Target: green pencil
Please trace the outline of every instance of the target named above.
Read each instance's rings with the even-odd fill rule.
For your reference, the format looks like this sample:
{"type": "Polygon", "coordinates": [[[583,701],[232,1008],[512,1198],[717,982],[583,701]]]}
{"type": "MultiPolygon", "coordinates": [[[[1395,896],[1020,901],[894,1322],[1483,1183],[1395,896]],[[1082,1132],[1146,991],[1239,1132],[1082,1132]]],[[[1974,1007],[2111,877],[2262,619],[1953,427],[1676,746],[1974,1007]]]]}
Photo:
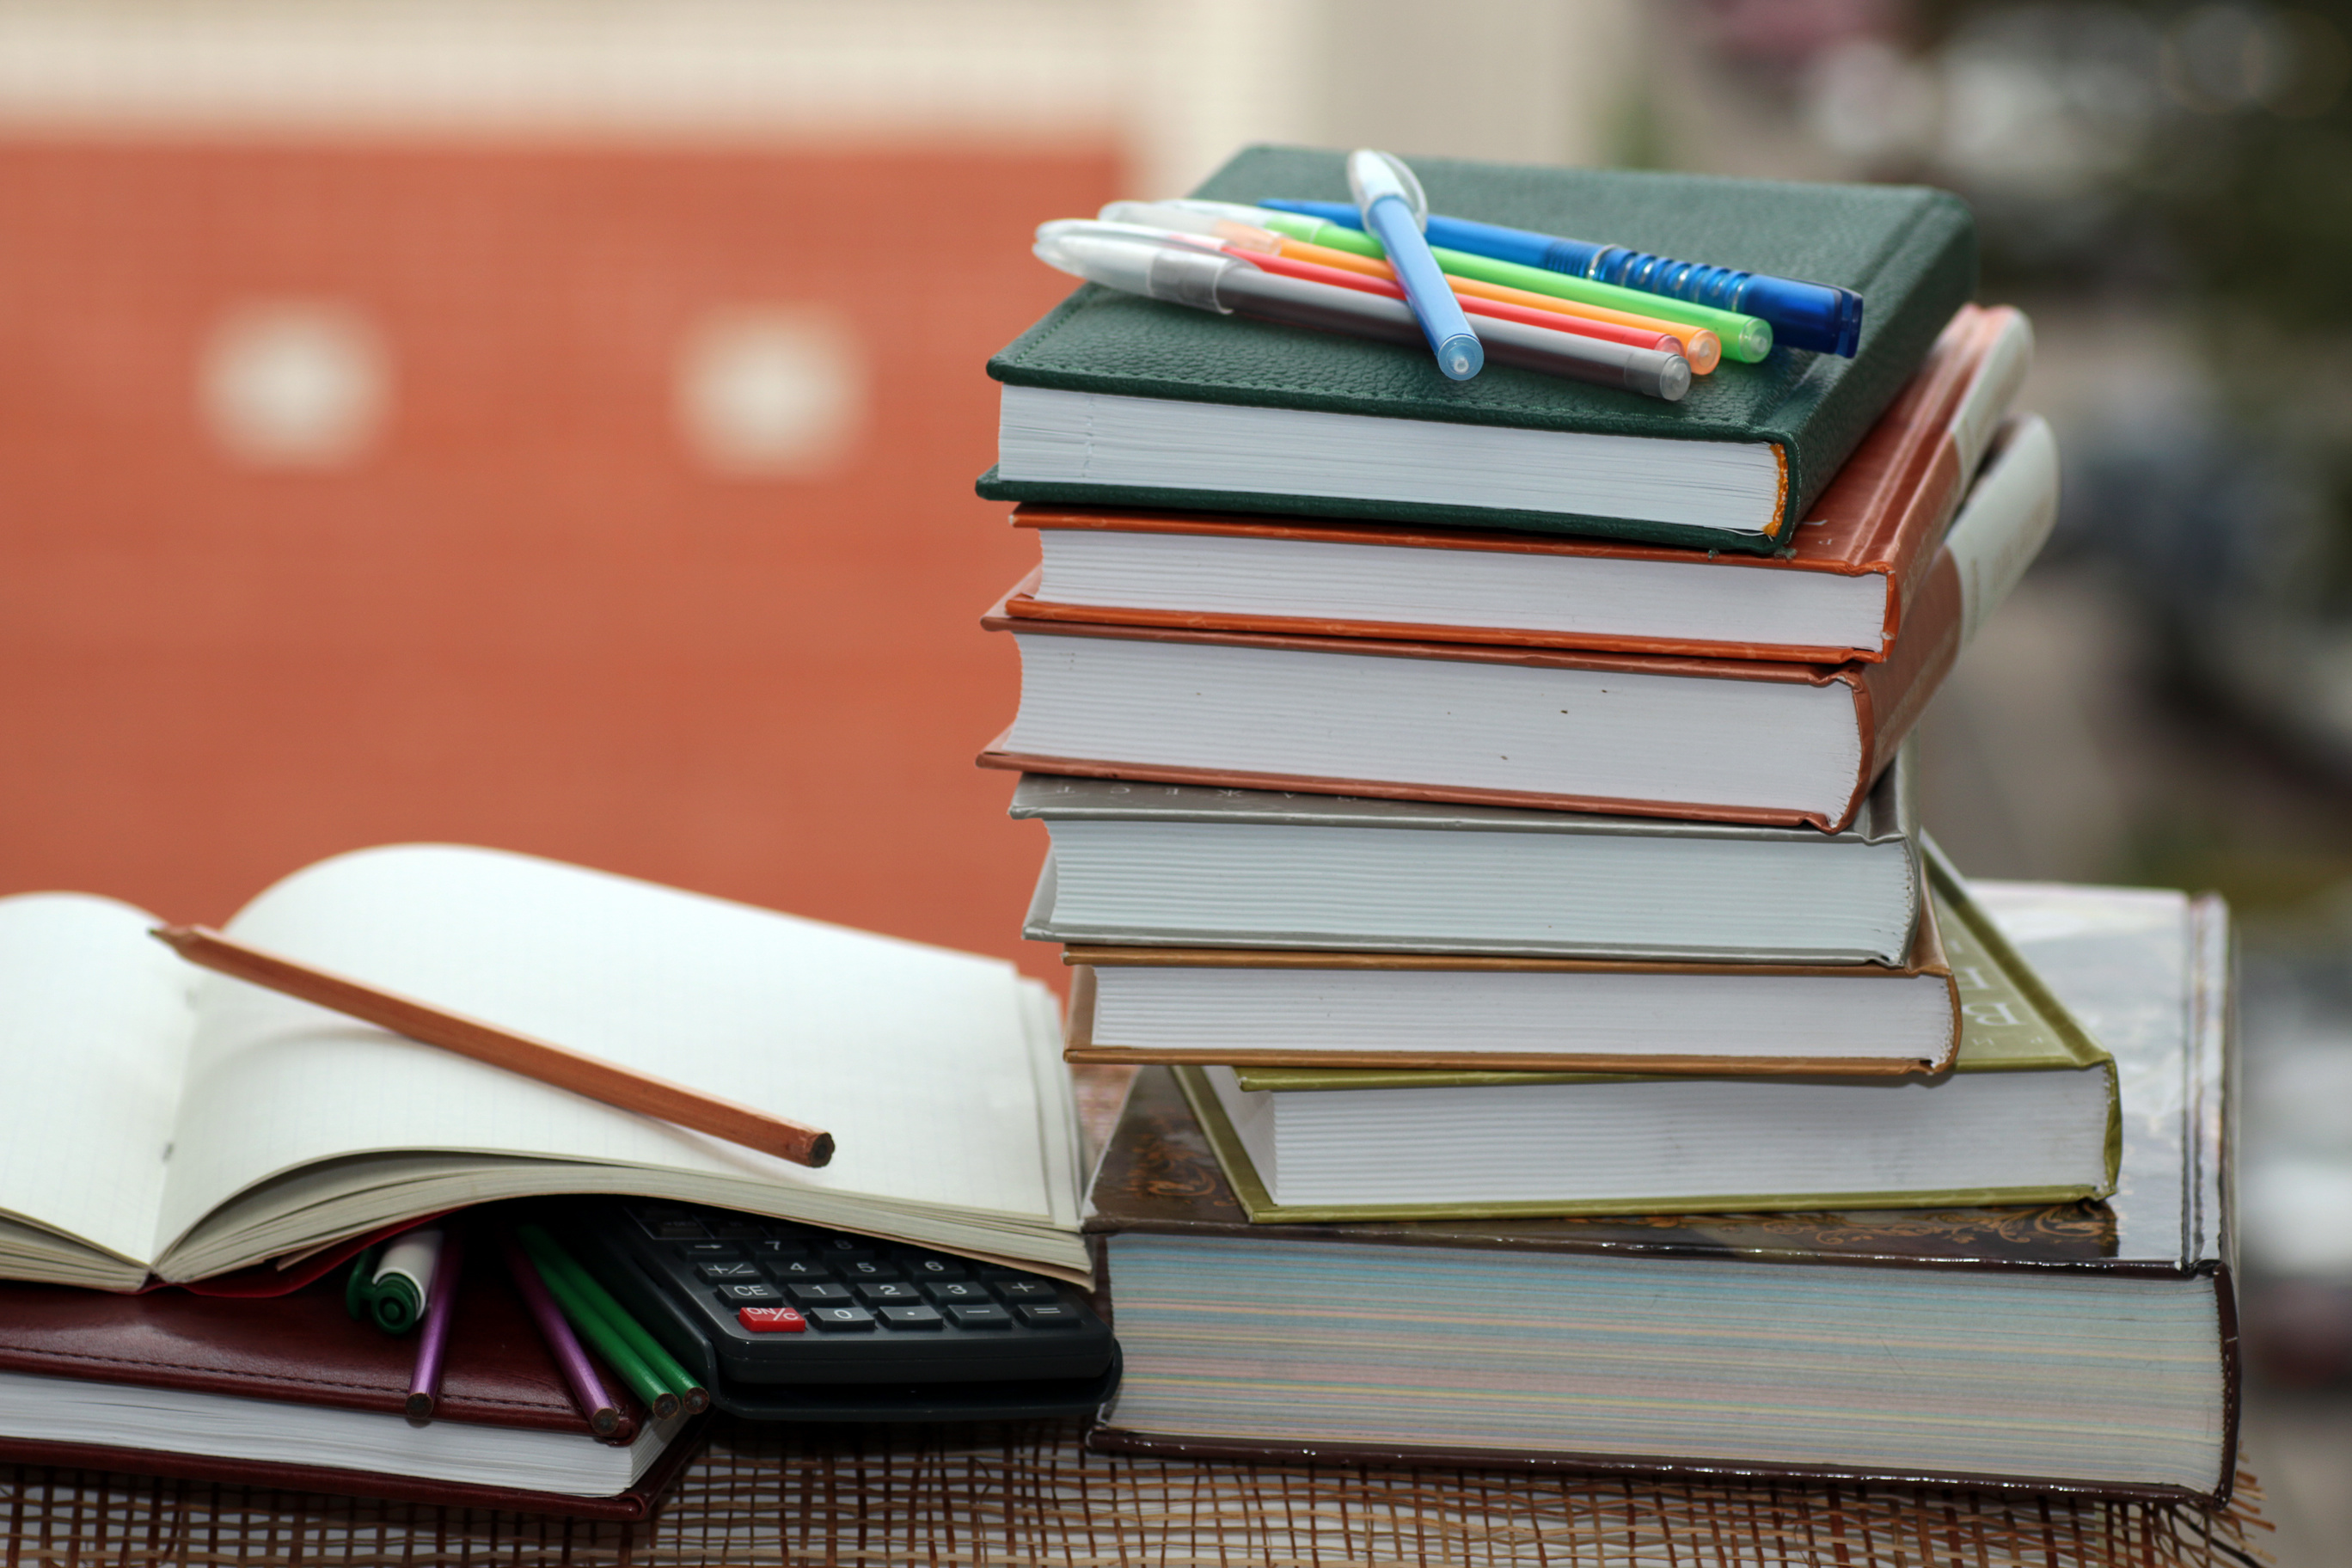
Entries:
{"type": "Polygon", "coordinates": [[[647,1331],[544,1228],[534,1225],[518,1226],[517,1234],[544,1273],[551,1268],[562,1274],[572,1289],[647,1364],[689,1412],[698,1413],[709,1407],[709,1394],[695,1377],[647,1331]]]}
{"type": "Polygon", "coordinates": [[[680,1396],[631,1348],[627,1342],[583,1300],[554,1266],[534,1256],[534,1268],[567,1320],[645,1402],[656,1418],[667,1419],[681,1409],[680,1396]]]}

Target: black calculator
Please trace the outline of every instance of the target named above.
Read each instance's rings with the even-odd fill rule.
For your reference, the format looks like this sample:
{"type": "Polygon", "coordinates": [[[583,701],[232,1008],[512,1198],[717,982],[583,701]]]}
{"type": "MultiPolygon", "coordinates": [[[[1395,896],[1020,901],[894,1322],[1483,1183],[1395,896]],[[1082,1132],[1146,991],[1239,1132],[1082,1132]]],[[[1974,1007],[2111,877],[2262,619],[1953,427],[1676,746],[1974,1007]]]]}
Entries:
{"type": "Polygon", "coordinates": [[[1110,1330],[1076,1288],[1038,1274],[875,1238],[714,1209],[634,1201],[582,1201],[551,1218],[583,1263],[701,1380],[719,1407],[748,1418],[807,1420],[971,1420],[1080,1415],[1097,1409],[1116,1384],[1118,1354],[1110,1330]]]}

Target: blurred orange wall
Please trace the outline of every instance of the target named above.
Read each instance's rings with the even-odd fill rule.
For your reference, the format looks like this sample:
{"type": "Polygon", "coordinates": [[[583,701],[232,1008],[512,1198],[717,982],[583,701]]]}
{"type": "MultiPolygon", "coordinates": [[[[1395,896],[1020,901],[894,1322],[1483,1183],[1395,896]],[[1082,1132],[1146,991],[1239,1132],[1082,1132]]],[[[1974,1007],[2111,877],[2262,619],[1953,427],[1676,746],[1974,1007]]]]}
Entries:
{"type": "Polygon", "coordinates": [[[452,839],[535,852],[872,929],[1050,965],[1016,938],[1044,837],[1002,816],[1011,781],[970,759],[1013,715],[1017,662],[975,619],[1034,558],[971,482],[992,459],[995,397],[982,362],[1064,291],[1027,251],[1030,227],[1114,195],[1114,153],[940,149],[878,153],[21,143],[0,145],[0,892],[63,886],[116,895],[175,920],[218,921],[278,876],[331,852],[387,840],[452,839]],[[679,347],[710,312],[768,306],[830,308],[864,345],[866,410],[837,469],[802,478],[730,477],[697,458],[675,415],[679,347]],[[253,468],[223,449],[199,413],[201,356],[225,313],[278,300],[332,301],[373,324],[391,372],[381,437],[344,468],[253,468]]]}

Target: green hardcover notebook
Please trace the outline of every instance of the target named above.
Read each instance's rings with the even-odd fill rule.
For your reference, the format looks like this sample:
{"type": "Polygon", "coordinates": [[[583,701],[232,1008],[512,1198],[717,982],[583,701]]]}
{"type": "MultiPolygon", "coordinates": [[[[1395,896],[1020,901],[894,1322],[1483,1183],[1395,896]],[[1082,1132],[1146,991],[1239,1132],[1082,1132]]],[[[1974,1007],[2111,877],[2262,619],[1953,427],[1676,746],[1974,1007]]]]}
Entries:
{"type": "Polygon", "coordinates": [[[1963,1002],[1962,1038],[1952,1071],[1937,1079],[1810,1079],[1485,1071],[1180,1067],[1173,1072],[1252,1223],[1474,1218],[1521,1215],[1921,1207],[2062,1202],[2105,1197],[2115,1189],[2123,1134],[2116,1064],[2010,945],[1930,842],[1925,844],[1936,917],[1963,1002]]]}
{"type": "MultiPolygon", "coordinates": [[[[1446,381],[1428,355],[1395,345],[1209,313],[1086,285],[988,363],[1004,387],[999,462],[978,484],[987,499],[1286,513],[1532,530],[1769,553],[1780,547],[1976,286],[1973,218],[1957,196],[1921,187],[1804,184],[1664,174],[1413,159],[1434,211],[1852,288],[1866,300],[1860,351],[1853,361],[1778,348],[1760,364],[1725,363],[1677,404],[1495,364],[1464,384],[1446,381]]],[[[1244,149],[1194,194],[1213,199],[1347,198],[1342,153],[1260,146],[1244,149]]]]}

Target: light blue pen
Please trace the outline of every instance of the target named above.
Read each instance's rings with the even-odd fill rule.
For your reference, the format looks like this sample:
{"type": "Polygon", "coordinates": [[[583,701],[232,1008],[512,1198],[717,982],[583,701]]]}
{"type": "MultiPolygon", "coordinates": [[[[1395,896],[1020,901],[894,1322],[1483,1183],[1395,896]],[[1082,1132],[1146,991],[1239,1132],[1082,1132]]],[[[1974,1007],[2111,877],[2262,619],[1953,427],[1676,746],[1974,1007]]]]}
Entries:
{"type": "Polygon", "coordinates": [[[1416,178],[1402,160],[1371,149],[1359,149],[1349,154],[1347,166],[1349,186],[1366,229],[1380,240],[1443,374],[1456,381],[1475,377],[1485,363],[1482,346],[1423,237],[1429,205],[1416,178]]]}

